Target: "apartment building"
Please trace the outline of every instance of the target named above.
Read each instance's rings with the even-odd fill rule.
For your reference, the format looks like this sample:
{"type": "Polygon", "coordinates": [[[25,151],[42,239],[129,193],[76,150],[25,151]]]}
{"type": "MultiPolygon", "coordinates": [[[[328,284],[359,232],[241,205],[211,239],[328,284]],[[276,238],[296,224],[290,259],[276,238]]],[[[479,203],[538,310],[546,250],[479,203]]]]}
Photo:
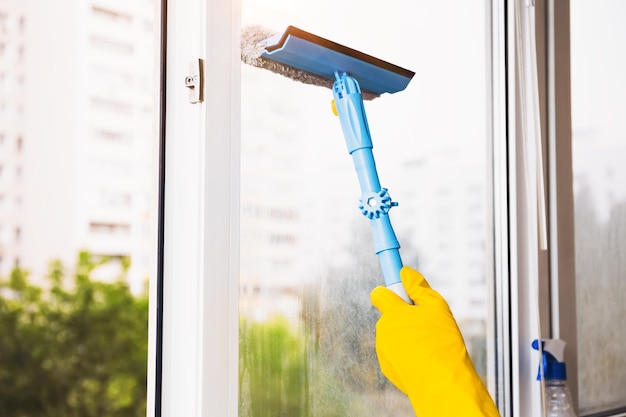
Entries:
{"type": "Polygon", "coordinates": [[[152,208],[154,203],[156,139],[154,128],[155,67],[154,4],[152,0],[125,2],[110,0],[44,2],[17,0],[0,0],[0,275],[6,276],[15,265],[29,270],[34,278],[44,274],[51,259],[59,259],[69,266],[73,263],[79,250],[86,249],[97,255],[131,259],[130,280],[137,289],[151,273],[155,221],[152,208]]]}

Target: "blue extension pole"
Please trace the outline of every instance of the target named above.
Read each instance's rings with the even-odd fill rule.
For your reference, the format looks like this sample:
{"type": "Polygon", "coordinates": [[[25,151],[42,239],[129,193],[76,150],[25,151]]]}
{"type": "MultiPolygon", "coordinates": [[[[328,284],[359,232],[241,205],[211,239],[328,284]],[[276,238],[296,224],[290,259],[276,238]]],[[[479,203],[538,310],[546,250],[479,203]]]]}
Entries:
{"type": "Polygon", "coordinates": [[[374,248],[375,252],[378,257],[386,286],[397,294],[407,302],[412,304],[400,280],[400,270],[403,266],[399,251],[400,245],[395,235],[388,213],[391,207],[398,205],[392,201],[386,189],[381,187],[378,176],[372,150],[373,146],[363,103],[360,87],[356,79],[344,73],[335,72],[335,81],[333,85],[334,109],[339,117],[348,151],[352,157],[357,174],[362,194],[359,207],[363,215],[369,219],[372,228],[374,248]]]}

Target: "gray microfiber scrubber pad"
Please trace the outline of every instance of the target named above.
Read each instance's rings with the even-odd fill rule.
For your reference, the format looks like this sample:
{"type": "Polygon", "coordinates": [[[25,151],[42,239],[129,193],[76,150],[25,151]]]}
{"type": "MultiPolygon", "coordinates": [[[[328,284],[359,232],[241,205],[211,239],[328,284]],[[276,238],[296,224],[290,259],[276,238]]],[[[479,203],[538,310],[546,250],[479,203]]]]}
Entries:
{"type": "Polygon", "coordinates": [[[294,80],[307,84],[320,86],[332,89],[333,81],[327,79],[319,76],[266,58],[262,56],[265,46],[263,41],[275,35],[276,33],[257,25],[244,27],[242,30],[241,39],[241,59],[244,63],[261,68],[266,69],[294,80]]]}
{"type": "Polygon", "coordinates": [[[241,48],[241,61],[248,65],[257,66],[261,66],[261,56],[265,48],[264,42],[263,41],[277,34],[277,32],[273,32],[268,29],[258,25],[242,27],[240,44],[241,48]]]}
{"type": "MultiPolygon", "coordinates": [[[[251,25],[243,28],[241,34],[241,61],[246,64],[265,69],[299,82],[306,84],[324,87],[332,89],[334,81],[272,60],[262,56],[265,46],[264,41],[278,33],[258,25],[251,25]]],[[[377,94],[363,90],[362,97],[366,101],[380,96],[377,94]]]]}

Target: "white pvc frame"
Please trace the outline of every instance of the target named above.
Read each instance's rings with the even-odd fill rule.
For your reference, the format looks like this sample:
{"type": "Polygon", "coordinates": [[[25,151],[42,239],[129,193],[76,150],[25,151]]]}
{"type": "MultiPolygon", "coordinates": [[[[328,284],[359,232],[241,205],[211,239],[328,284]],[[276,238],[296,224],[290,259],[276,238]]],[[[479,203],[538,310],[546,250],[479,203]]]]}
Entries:
{"type": "MultiPolygon", "coordinates": [[[[538,305],[539,265],[539,247],[537,197],[536,156],[533,143],[524,140],[522,133],[523,114],[521,108],[522,90],[523,86],[520,71],[522,55],[518,53],[522,48],[516,35],[517,26],[529,11],[524,0],[508,0],[507,5],[507,90],[508,106],[507,117],[508,175],[510,267],[509,273],[510,321],[510,365],[511,403],[504,412],[506,416],[530,416],[541,415],[541,404],[540,387],[535,380],[537,364],[531,348],[532,341],[538,337],[540,327],[538,305]]],[[[506,222],[496,227],[507,227],[506,222]]]]}
{"type": "Polygon", "coordinates": [[[509,160],[509,130],[511,126],[508,121],[507,109],[510,99],[507,94],[509,80],[512,76],[510,69],[507,65],[508,51],[511,46],[507,41],[507,20],[511,18],[507,12],[506,1],[492,0],[489,7],[491,21],[490,76],[492,80],[490,93],[491,111],[490,131],[493,141],[490,151],[490,158],[493,164],[492,171],[493,190],[490,197],[495,227],[493,231],[493,248],[489,248],[494,257],[493,300],[496,319],[493,338],[495,355],[490,355],[490,364],[495,367],[496,382],[494,386],[490,386],[490,391],[495,393],[495,399],[503,417],[511,417],[514,388],[512,384],[512,353],[510,335],[512,326],[510,293],[512,282],[508,279],[512,271],[511,267],[515,261],[516,246],[512,238],[516,232],[507,226],[515,215],[515,207],[511,205],[509,199],[510,187],[516,185],[509,180],[509,171],[514,167],[515,158],[509,160]]]}
{"type": "Polygon", "coordinates": [[[237,416],[238,298],[239,126],[240,59],[239,54],[239,6],[237,0],[202,0],[170,1],[162,0],[166,31],[163,55],[165,76],[162,94],[162,134],[164,138],[164,188],[162,194],[161,243],[159,279],[151,281],[151,301],[148,416],[237,416]],[[204,60],[204,103],[190,104],[184,81],[189,72],[189,62],[199,58],[204,60]]]}

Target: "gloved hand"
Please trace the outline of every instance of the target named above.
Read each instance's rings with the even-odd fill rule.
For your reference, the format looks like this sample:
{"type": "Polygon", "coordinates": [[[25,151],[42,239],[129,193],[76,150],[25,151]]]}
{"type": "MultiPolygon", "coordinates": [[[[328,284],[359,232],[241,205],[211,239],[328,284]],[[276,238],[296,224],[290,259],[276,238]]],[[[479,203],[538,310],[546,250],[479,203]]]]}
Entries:
{"type": "Polygon", "coordinates": [[[431,287],[420,273],[406,266],[401,269],[400,276],[407,293],[416,305],[409,305],[393,292],[382,286],[375,288],[371,293],[372,304],[382,313],[376,327],[376,349],[382,372],[395,386],[408,395],[417,417],[499,417],[499,413],[489,393],[474,368],[455,320],[445,300],[431,287]]]}

